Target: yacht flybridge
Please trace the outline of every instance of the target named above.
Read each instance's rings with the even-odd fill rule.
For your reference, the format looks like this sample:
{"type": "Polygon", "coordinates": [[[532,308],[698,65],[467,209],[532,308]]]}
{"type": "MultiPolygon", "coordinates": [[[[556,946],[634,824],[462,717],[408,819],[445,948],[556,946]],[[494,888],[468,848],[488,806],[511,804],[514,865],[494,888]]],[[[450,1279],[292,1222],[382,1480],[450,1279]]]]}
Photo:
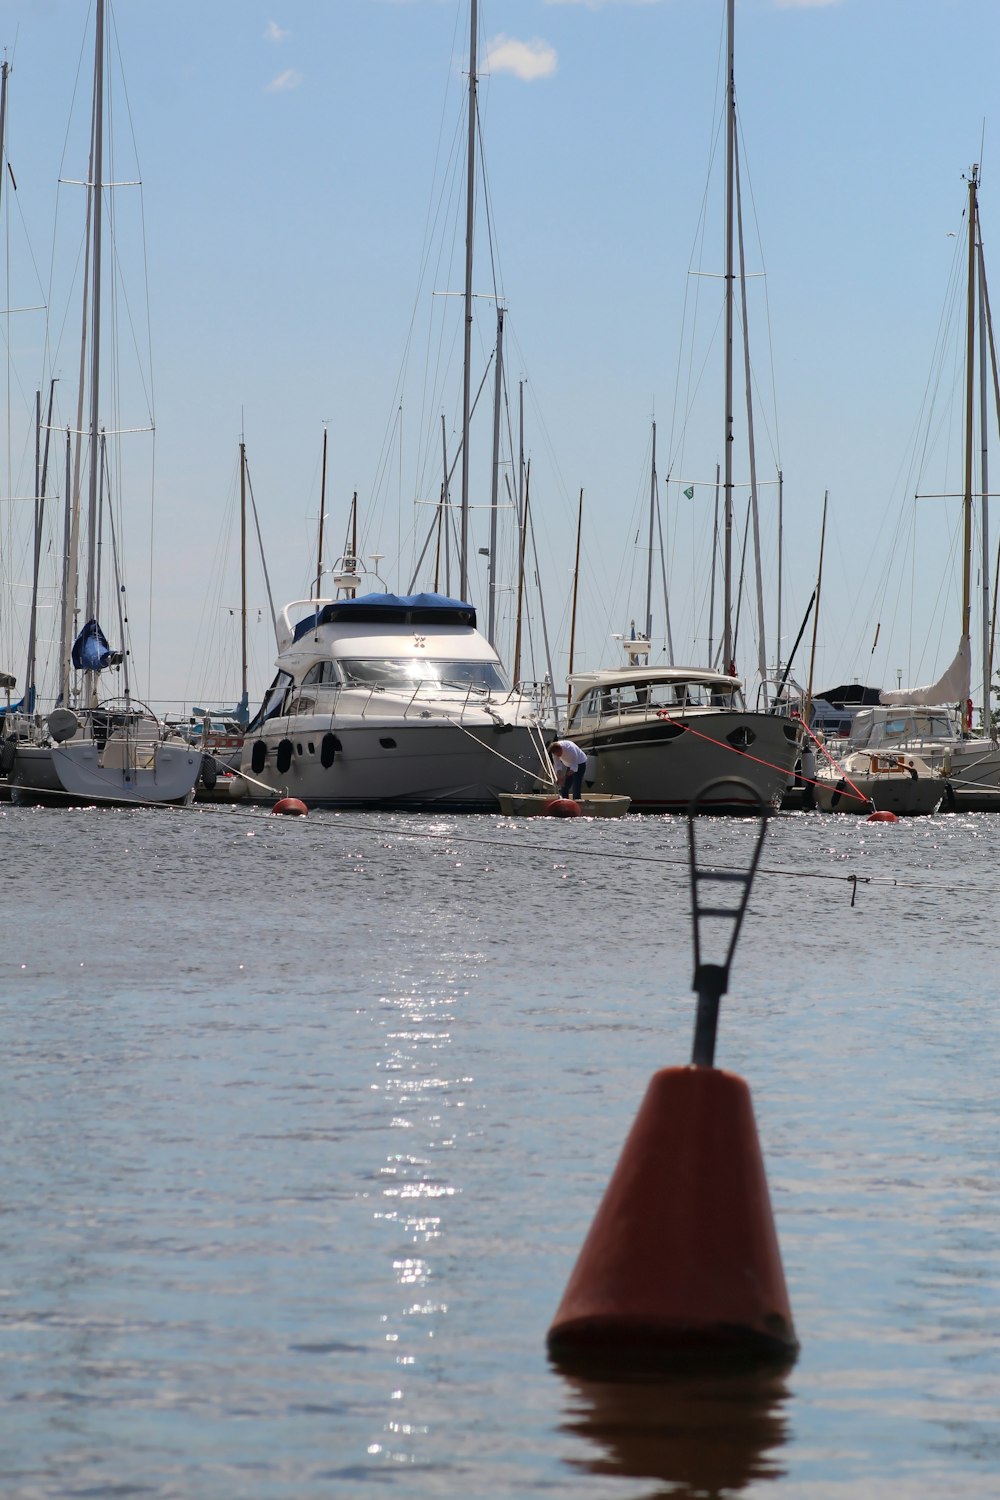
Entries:
{"type": "Polygon", "coordinates": [[[525,791],[551,776],[540,727],[530,697],[510,685],[494,649],[477,629],[473,605],[435,594],[367,594],[360,597],[295,601],[284,608],[279,623],[278,673],[245,739],[241,768],[250,798],[261,802],[292,794],[317,807],[379,807],[489,811],[497,809],[500,793],[525,791]]]}

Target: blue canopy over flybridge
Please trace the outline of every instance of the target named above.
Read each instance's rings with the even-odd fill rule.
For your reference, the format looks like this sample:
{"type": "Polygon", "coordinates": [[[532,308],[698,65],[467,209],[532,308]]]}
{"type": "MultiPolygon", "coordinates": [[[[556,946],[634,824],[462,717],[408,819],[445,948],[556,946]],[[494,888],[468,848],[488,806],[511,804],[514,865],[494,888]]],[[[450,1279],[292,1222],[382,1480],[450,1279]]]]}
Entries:
{"type": "Polygon", "coordinates": [[[393,625],[432,626],[458,625],[476,628],[476,613],[473,605],[434,593],[422,593],[410,596],[372,593],[352,599],[342,599],[327,603],[295,625],[293,640],[297,641],[320,625],[338,622],[393,625]]]}

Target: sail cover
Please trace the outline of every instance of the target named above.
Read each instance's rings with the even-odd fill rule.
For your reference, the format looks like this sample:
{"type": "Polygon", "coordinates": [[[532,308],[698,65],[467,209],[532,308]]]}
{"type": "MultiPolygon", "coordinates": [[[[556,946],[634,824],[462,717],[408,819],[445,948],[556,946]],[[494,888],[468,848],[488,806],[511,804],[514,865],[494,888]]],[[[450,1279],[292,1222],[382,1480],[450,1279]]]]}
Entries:
{"type": "Polygon", "coordinates": [[[109,645],[96,619],[90,619],[82,628],[72,648],[71,658],[73,667],[77,670],[92,671],[100,671],[121,658],[111,651],[109,645]]]}
{"type": "Polygon", "coordinates": [[[970,695],[971,683],[971,648],[969,635],[964,635],[961,640],[956,657],[943,675],[935,682],[926,686],[880,692],[880,703],[886,705],[912,704],[929,705],[960,703],[963,707],[970,695]]]}

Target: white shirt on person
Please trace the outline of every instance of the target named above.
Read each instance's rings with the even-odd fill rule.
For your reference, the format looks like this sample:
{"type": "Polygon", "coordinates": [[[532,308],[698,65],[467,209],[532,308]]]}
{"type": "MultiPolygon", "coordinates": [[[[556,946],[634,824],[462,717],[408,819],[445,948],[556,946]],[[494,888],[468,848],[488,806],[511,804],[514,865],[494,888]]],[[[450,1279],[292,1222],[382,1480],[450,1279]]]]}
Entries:
{"type": "Polygon", "coordinates": [[[559,742],[559,748],[550,747],[553,758],[559,763],[571,771],[573,771],[586,764],[588,754],[572,741],[563,740],[559,742]]]}

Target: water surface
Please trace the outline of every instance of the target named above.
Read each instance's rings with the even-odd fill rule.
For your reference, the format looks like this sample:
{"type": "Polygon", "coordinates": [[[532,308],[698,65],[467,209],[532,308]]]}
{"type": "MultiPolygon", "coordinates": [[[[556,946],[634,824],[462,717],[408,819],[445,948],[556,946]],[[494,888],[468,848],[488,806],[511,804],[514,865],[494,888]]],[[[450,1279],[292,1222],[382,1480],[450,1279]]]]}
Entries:
{"type": "MultiPolygon", "coordinates": [[[[0,807],[5,925],[0,1006],[0,1493],[13,1498],[98,1495],[270,1500],[359,1495],[628,1497],[744,1494],[784,1500],[1000,1495],[1000,1197],[995,929],[1000,899],[1000,819],[983,814],[883,825],[801,814],[772,823],[723,1009],[716,1061],[750,1082],[801,1353],[791,1372],[759,1383],[671,1380],[633,1386],[567,1379],[547,1363],[545,1332],[652,1071],[689,1059],[694,1012],[685,821],[671,817],[598,822],[317,813],[298,821],[225,806],[168,812],[6,810],[0,807]]],[[[715,819],[701,825],[701,845],[722,863],[746,860],[754,826],[715,819]]]]}

